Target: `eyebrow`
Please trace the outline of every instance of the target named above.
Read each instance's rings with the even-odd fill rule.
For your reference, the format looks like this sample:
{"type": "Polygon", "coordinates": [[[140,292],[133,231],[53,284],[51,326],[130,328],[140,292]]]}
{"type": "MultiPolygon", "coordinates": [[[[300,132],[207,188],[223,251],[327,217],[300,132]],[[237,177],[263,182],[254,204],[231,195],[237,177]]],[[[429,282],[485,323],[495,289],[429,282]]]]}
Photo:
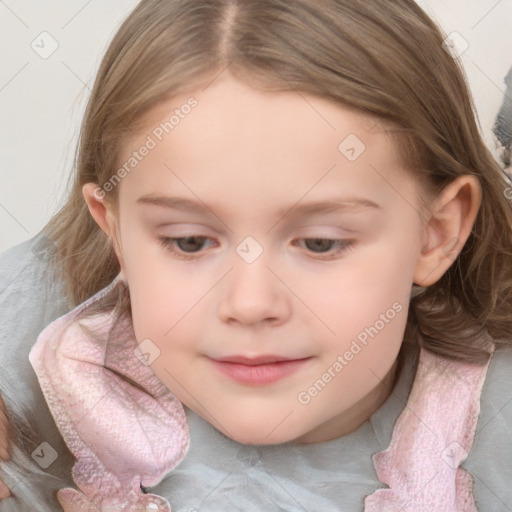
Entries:
{"type": "MultiPolygon", "coordinates": [[[[380,205],[366,198],[352,197],[345,198],[333,198],[323,201],[317,201],[299,204],[300,201],[286,208],[281,209],[276,212],[277,216],[283,217],[289,214],[293,216],[307,215],[345,211],[356,211],[362,208],[367,209],[381,209],[380,205]]],[[[203,202],[180,197],[171,197],[149,194],[138,198],[137,204],[156,206],[198,214],[213,213],[213,210],[203,202]]]]}

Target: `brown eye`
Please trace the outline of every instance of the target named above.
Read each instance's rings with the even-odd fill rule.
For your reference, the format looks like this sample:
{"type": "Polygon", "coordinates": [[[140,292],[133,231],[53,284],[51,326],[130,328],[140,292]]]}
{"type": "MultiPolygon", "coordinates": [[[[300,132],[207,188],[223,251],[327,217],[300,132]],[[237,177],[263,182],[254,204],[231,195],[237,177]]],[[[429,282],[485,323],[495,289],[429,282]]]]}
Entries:
{"type": "Polygon", "coordinates": [[[335,240],[315,238],[309,238],[304,240],[306,241],[305,245],[306,247],[314,252],[327,252],[335,244],[335,240]]]}
{"type": "Polygon", "coordinates": [[[173,238],[169,237],[161,237],[160,241],[163,247],[164,247],[178,258],[183,259],[193,259],[195,254],[199,253],[203,247],[205,241],[212,240],[207,237],[201,236],[190,236],[188,237],[177,237],[173,238]]]}
{"type": "Polygon", "coordinates": [[[185,252],[196,252],[200,250],[203,244],[206,239],[206,237],[191,236],[193,237],[189,237],[179,238],[174,239],[179,249],[185,252]]]}
{"type": "Polygon", "coordinates": [[[305,248],[310,252],[320,255],[327,254],[333,257],[341,253],[350,249],[354,246],[355,242],[354,240],[331,239],[321,238],[303,238],[305,248]]]}

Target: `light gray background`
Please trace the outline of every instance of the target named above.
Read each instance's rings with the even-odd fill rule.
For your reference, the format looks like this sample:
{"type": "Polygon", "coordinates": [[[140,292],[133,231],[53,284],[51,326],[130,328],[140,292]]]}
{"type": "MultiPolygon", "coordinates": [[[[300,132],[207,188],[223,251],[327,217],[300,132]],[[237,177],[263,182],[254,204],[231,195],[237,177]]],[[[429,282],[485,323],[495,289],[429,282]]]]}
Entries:
{"type": "MultiPolygon", "coordinates": [[[[34,236],[57,210],[67,189],[81,117],[97,68],[109,42],[119,25],[138,2],[134,0],[47,0],[43,2],[34,0],[0,0],[0,40],[1,44],[0,89],[0,252],[34,236]],[[58,48],[49,58],[43,59],[31,45],[43,52],[51,49],[52,39],[57,42],[58,48]],[[40,36],[47,31],[51,36],[40,36]]],[[[512,62],[512,0],[418,0],[419,4],[442,26],[447,34],[457,32],[456,38],[469,46],[461,56],[474,97],[484,137],[489,147],[495,151],[491,128],[502,101],[505,89],[503,79],[512,62]]]]}

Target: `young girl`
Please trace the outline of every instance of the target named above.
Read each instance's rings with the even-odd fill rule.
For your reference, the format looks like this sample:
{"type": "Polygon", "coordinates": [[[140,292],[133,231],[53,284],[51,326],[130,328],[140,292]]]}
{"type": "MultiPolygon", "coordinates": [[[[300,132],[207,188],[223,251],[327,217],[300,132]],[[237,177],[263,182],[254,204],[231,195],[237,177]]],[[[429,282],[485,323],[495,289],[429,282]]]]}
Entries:
{"type": "Polygon", "coordinates": [[[231,511],[505,511],[511,504],[512,354],[512,214],[505,177],[481,140],[461,70],[444,46],[442,33],[413,1],[277,0],[143,0],[118,31],[101,66],[83,122],[73,187],[65,205],[36,239],[2,255],[3,304],[27,297],[34,305],[2,322],[1,390],[6,412],[1,474],[6,485],[0,511],[231,511]]]}

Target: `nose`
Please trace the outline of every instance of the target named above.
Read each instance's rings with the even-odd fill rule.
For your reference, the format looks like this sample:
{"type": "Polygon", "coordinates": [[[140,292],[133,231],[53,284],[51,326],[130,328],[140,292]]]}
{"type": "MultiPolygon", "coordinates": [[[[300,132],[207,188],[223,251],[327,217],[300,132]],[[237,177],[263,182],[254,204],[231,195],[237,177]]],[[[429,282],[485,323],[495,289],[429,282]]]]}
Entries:
{"type": "Polygon", "coordinates": [[[248,263],[242,259],[236,260],[233,268],[224,281],[222,296],[219,306],[219,317],[223,322],[251,326],[267,323],[280,324],[286,321],[290,315],[290,292],[278,276],[275,270],[270,268],[266,257],[262,255],[254,262],[248,263]]]}

